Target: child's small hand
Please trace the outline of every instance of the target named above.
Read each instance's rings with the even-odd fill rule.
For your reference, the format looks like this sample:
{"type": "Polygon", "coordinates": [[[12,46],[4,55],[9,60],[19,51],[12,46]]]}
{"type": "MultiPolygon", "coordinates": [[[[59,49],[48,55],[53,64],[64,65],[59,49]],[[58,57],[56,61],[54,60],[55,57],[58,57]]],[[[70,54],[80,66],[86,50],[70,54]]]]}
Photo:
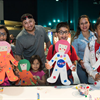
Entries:
{"type": "Polygon", "coordinates": [[[99,81],[100,79],[100,74],[98,72],[95,76],[95,81],[99,81]]]}
{"type": "Polygon", "coordinates": [[[37,76],[34,75],[33,78],[36,80],[38,80],[37,76]]]}
{"type": "Polygon", "coordinates": [[[76,70],[76,66],[72,68],[72,71],[75,71],[76,70]]]}
{"type": "Polygon", "coordinates": [[[74,71],[76,70],[76,66],[72,64],[70,67],[71,70],[74,71]]]}
{"type": "Polygon", "coordinates": [[[46,64],[45,62],[45,66],[47,69],[51,69],[53,67],[48,64],[49,62],[48,60],[46,64]]]}

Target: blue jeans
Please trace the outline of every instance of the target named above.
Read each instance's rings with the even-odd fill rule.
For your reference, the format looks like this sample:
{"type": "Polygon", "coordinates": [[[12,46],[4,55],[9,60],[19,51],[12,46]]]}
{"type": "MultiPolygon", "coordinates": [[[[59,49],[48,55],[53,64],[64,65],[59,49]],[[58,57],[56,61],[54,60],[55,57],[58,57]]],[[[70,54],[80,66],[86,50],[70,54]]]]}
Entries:
{"type": "Polygon", "coordinates": [[[81,84],[82,83],[86,83],[87,85],[88,81],[88,75],[85,69],[84,70],[78,62],[77,65],[77,73],[81,84]]]}

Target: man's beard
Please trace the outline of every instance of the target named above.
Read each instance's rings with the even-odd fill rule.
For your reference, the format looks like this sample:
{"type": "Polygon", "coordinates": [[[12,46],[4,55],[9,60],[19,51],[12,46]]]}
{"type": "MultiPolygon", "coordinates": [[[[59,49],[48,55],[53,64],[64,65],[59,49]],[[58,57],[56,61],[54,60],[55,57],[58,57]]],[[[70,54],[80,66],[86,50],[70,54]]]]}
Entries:
{"type": "Polygon", "coordinates": [[[31,32],[35,29],[35,25],[32,30],[27,30],[27,29],[25,30],[31,32]]]}

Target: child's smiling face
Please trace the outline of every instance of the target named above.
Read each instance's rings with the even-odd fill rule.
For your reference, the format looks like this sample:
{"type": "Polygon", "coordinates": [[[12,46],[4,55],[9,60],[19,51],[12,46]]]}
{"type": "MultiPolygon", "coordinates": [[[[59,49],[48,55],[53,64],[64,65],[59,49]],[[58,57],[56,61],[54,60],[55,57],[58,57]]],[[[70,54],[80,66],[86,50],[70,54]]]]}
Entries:
{"type": "Polygon", "coordinates": [[[67,40],[69,36],[69,32],[68,28],[64,27],[60,27],[62,28],[59,28],[57,35],[60,41],[61,40],[67,40]]]}
{"type": "Polygon", "coordinates": [[[6,41],[7,37],[7,34],[5,30],[4,29],[0,29],[0,41],[6,41]]]}
{"type": "Polygon", "coordinates": [[[38,60],[36,58],[33,62],[33,64],[31,64],[32,70],[35,72],[37,72],[40,66],[40,64],[38,60]]]}

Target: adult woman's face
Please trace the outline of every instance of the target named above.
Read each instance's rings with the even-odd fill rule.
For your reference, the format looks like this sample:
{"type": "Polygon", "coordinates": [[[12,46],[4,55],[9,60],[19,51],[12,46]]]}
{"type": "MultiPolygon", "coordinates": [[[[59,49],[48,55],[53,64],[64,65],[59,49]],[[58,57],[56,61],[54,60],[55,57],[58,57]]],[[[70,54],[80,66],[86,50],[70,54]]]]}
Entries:
{"type": "Polygon", "coordinates": [[[79,24],[79,26],[82,32],[87,32],[89,30],[90,24],[87,18],[81,18],[79,24]]]}
{"type": "Polygon", "coordinates": [[[0,29],[0,41],[6,41],[7,37],[7,34],[5,30],[4,29],[0,29]]]}

